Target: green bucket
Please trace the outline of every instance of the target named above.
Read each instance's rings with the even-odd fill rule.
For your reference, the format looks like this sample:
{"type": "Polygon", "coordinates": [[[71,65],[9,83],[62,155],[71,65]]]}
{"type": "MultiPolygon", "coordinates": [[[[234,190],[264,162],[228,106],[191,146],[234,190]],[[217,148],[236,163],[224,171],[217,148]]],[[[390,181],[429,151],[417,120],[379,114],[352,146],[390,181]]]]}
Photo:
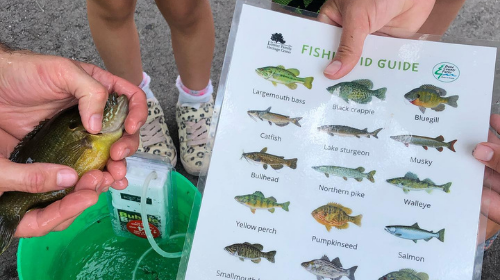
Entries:
{"type": "MultiPolygon", "coordinates": [[[[175,259],[163,258],[152,250],[147,240],[123,238],[115,235],[111,223],[106,196],[102,193],[97,204],[84,211],[69,228],[60,232],[53,232],[45,236],[20,240],[17,255],[19,280],[109,280],[113,279],[126,280],[130,279],[145,280],[165,280],[176,279],[179,266],[180,258],[175,259]]],[[[201,202],[201,195],[194,185],[177,172],[173,172],[174,210],[172,235],[183,233],[193,234],[201,202]]],[[[177,238],[159,246],[167,252],[178,252],[183,250],[185,238],[177,238]]]]}

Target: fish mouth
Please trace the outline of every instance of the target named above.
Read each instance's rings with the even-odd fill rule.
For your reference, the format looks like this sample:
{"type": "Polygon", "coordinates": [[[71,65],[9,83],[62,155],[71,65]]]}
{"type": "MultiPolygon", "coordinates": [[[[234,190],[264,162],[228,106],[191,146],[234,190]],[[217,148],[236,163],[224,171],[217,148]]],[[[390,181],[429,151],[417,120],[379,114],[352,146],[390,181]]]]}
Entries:
{"type": "Polygon", "coordinates": [[[253,111],[248,111],[247,114],[255,121],[257,121],[255,117],[255,114],[257,114],[253,111]]]}
{"type": "Polygon", "coordinates": [[[391,234],[394,234],[395,230],[391,227],[390,226],[386,226],[384,229],[385,231],[391,234]]]}
{"type": "Polygon", "coordinates": [[[304,262],[300,265],[306,269],[309,267],[309,262],[304,262]]]}
{"type": "Polygon", "coordinates": [[[115,132],[119,130],[123,130],[124,123],[128,113],[128,98],[124,95],[118,96],[115,92],[109,96],[109,97],[104,110],[102,127],[101,134],[115,132]]]}

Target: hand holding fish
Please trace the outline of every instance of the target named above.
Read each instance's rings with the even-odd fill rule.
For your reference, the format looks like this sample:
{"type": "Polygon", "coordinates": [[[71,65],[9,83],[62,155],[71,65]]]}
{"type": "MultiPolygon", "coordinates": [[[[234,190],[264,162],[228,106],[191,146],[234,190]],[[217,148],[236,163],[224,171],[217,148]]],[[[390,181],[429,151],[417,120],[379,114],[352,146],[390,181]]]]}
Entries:
{"type": "Polygon", "coordinates": [[[435,0],[421,0],[417,1],[409,0],[396,1],[382,0],[328,0],[322,7],[318,19],[323,22],[343,27],[343,30],[338,49],[333,60],[324,71],[324,75],[328,78],[333,79],[337,79],[341,78],[350,72],[357,64],[361,56],[365,39],[367,35],[377,31],[391,36],[400,37],[408,37],[417,32],[427,19],[433,8],[435,0]]]}

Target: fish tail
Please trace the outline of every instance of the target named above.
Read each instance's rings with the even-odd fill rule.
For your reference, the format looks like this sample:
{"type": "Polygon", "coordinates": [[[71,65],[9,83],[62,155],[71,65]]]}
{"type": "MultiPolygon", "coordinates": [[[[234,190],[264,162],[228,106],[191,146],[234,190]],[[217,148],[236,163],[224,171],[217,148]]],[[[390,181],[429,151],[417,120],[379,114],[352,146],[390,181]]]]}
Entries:
{"type": "Polygon", "coordinates": [[[293,158],[295,159],[290,159],[286,161],[287,166],[288,166],[292,169],[296,169],[297,167],[297,158],[293,158]]]}
{"type": "Polygon", "coordinates": [[[304,83],[303,83],[306,88],[311,89],[312,89],[312,83],[314,79],[314,77],[307,77],[304,79],[304,83]]]}
{"type": "Polygon", "coordinates": [[[362,216],[361,214],[359,215],[358,215],[354,217],[351,218],[353,218],[352,221],[355,225],[360,226],[361,226],[361,222],[362,216]]]}
{"type": "Polygon", "coordinates": [[[275,263],[275,259],[276,251],[271,251],[267,253],[266,252],[265,257],[269,262],[274,263],[275,263]]]}
{"type": "Polygon", "coordinates": [[[447,193],[448,193],[450,192],[450,188],[452,184],[452,182],[450,182],[441,186],[442,187],[444,192],[447,193]]]}
{"type": "Polygon", "coordinates": [[[454,148],[454,144],[458,141],[456,140],[452,140],[454,141],[451,141],[447,143],[448,145],[448,147],[451,151],[456,152],[454,148]]]}
{"type": "Polygon", "coordinates": [[[381,100],[385,100],[385,96],[386,94],[387,88],[383,87],[385,88],[381,88],[375,91],[374,96],[375,96],[381,100]]]}
{"type": "Polygon", "coordinates": [[[290,202],[286,202],[281,205],[281,206],[283,210],[288,211],[289,211],[289,208],[290,202]]]}
{"type": "Polygon", "coordinates": [[[438,234],[438,240],[442,242],[444,242],[445,229],[441,229],[437,234],[438,234]]]}
{"type": "Polygon", "coordinates": [[[458,108],[457,102],[459,98],[459,96],[457,95],[453,96],[451,96],[447,98],[447,104],[451,106],[456,108],[457,106],[458,108]]]}
{"type": "MultiPolygon", "coordinates": [[[[301,127],[300,123],[298,122],[303,118],[301,117],[296,117],[298,118],[293,118],[292,117],[291,122],[299,127],[301,127]]],[[[319,128],[318,129],[319,131],[319,128]]]]}
{"type": "Polygon", "coordinates": [[[357,266],[355,266],[351,267],[350,269],[348,269],[347,273],[348,273],[347,277],[351,280],[355,280],[355,278],[354,274],[357,268],[357,266]]]}
{"type": "Polygon", "coordinates": [[[369,171],[367,178],[370,182],[374,183],[375,181],[373,176],[375,175],[376,171],[374,170],[370,172],[369,171]]]}
{"type": "Polygon", "coordinates": [[[378,139],[378,133],[384,128],[380,128],[376,130],[371,133],[370,134],[374,137],[378,139]]]}

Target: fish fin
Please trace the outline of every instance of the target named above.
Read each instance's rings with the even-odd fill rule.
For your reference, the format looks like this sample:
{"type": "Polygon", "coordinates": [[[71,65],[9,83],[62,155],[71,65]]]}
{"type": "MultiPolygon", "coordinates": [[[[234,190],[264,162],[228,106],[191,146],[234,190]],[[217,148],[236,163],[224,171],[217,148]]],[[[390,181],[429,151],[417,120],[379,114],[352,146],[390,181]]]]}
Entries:
{"type": "Polygon", "coordinates": [[[347,177],[343,177],[343,178],[346,182],[348,180],[347,177]]]}
{"type": "Polygon", "coordinates": [[[452,184],[450,181],[449,183],[442,185],[443,190],[445,193],[449,193],[450,192],[450,188],[452,184]]]}
{"type": "Polygon", "coordinates": [[[427,274],[423,272],[419,272],[421,273],[417,273],[415,274],[417,278],[418,277],[421,280],[429,280],[429,278],[428,274],[427,274]]]}
{"type": "Polygon", "coordinates": [[[417,273],[415,270],[407,268],[403,269],[401,269],[398,271],[403,272],[404,272],[414,275],[418,274],[417,273]]]}
{"type": "Polygon", "coordinates": [[[395,233],[394,235],[398,237],[401,237],[402,234],[400,233],[395,233]]]}
{"type": "MultiPolygon", "coordinates": [[[[353,135],[357,138],[360,138],[360,136],[358,135],[353,135]]],[[[368,137],[369,137],[369,136],[368,135],[368,137]]]]}
{"type": "Polygon", "coordinates": [[[409,143],[405,143],[403,144],[407,147],[409,147],[409,143]]]}
{"type": "Polygon", "coordinates": [[[430,84],[426,84],[419,87],[422,89],[434,91],[436,93],[440,96],[445,96],[447,94],[446,90],[443,89],[439,87],[430,84]]]}
{"type": "Polygon", "coordinates": [[[369,89],[372,89],[373,87],[373,82],[371,80],[367,79],[359,79],[357,80],[353,80],[352,83],[354,83],[364,86],[369,89]]]}
{"type": "Polygon", "coordinates": [[[415,174],[411,172],[407,172],[404,177],[409,179],[418,180],[419,180],[418,176],[415,174]]]}
{"type": "Polygon", "coordinates": [[[298,118],[294,118],[290,119],[292,123],[298,126],[298,127],[302,127],[301,126],[299,122],[302,118],[303,117],[296,117],[298,118]]]}
{"type": "Polygon", "coordinates": [[[249,244],[252,246],[256,248],[261,251],[264,249],[263,245],[257,243],[255,244],[249,244]]]}
{"type": "Polygon", "coordinates": [[[345,229],[349,228],[349,224],[348,223],[344,223],[346,224],[336,226],[334,227],[340,230],[341,229],[345,229]]]}
{"type": "Polygon", "coordinates": [[[17,205],[11,205],[3,200],[8,199],[8,196],[16,195],[16,192],[8,192],[3,194],[0,198],[0,255],[8,248],[12,241],[16,230],[27,209],[23,209],[17,205]],[[8,214],[14,211],[16,212],[12,214],[8,214]]]}
{"type": "Polygon", "coordinates": [[[269,125],[272,126],[272,122],[270,121],[268,121],[269,125]]]}
{"type": "Polygon", "coordinates": [[[374,177],[373,176],[375,175],[376,171],[374,170],[370,172],[369,172],[367,177],[370,182],[375,183],[374,177]]]}
{"type": "Polygon", "coordinates": [[[286,161],[287,166],[291,168],[292,169],[296,169],[297,167],[297,158],[293,158],[295,159],[290,159],[286,161]]]}
{"type": "Polygon", "coordinates": [[[439,104],[439,105],[433,108],[430,108],[433,110],[438,112],[446,110],[445,109],[445,105],[443,104],[439,104]]]}
{"type": "Polygon", "coordinates": [[[428,147],[426,146],[421,146],[426,150],[428,150],[428,147]]]}
{"type": "Polygon", "coordinates": [[[442,141],[440,142],[444,141],[444,137],[441,135],[435,138],[434,139],[438,141],[442,141]]]}
{"type": "Polygon", "coordinates": [[[361,227],[361,221],[363,216],[362,215],[358,215],[353,217],[351,218],[353,218],[352,221],[354,224],[361,227]]]}
{"type": "Polygon", "coordinates": [[[286,122],[288,123],[275,123],[277,126],[282,127],[286,126],[290,123],[286,122]]]}
{"type": "Polygon", "coordinates": [[[357,266],[355,266],[351,267],[350,269],[348,269],[347,273],[348,273],[347,275],[348,279],[353,280],[355,280],[354,274],[357,269],[357,266]]]}
{"type": "Polygon", "coordinates": [[[293,75],[298,76],[300,75],[300,71],[299,70],[294,68],[289,68],[291,69],[285,69],[288,71],[292,73],[293,75]]]}
{"type": "Polygon", "coordinates": [[[384,128],[380,128],[376,130],[369,134],[371,135],[377,139],[378,139],[378,133],[384,128]]]}
{"type": "Polygon", "coordinates": [[[286,68],[282,65],[278,65],[277,68],[285,69],[286,68]]]}
{"type": "Polygon", "coordinates": [[[355,169],[360,172],[364,172],[365,170],[366,169],[362,167],[359,167],[355,169]]]}
{"type": "Polygon", "coordinates": [[[427,178],[422,181],[423,182],[430,184],[435,185],[435,184],[431,179],[427,178]]]}
{"type": "Polygon", "coordinates": [[[277,86],[277,83],[273,81],[271,81],[274,86],[277,86]]]}
{"type": "Polygon", "coordinates": [[[403,188],[404,193],[406,193],[406,194],[410,192],[410,190],[406,188],[403,188]]]}
{"type": "Polygon", "coordinates": [[[375,91],[373,95],[381,100],[385,100],[387,88],[383,87],[385,88],[381,88],[375,91]]]}
{"type": "Polygon", "coordinates": [[[277,202],[276,198],[275,198],[271,196],[271,197],[268,198],[268,200],[275,202],[277,202]]]}
{"type": "Polygon", "coordinates": [[[314,79],[314,77],[307,77],[304,79],[304,83],[303,83],[306,88],[311,89],[312,89],[312,83],[314,79]]]}
{"type": "Polygon", "coordinates": [[[264,198],[265,197],[263,193],[259,191],[257,191],[252,194],[255,196],[263,197],[264,198]]]}
{"type": "Polygon", "coordinates": [[[254,208],[250,208],[251,211],[254,215],[256,211],[256,209],[254,208]]]}
{"type": "Polygon", "coordinates": [[[437,149],[436,147],[437,151],[442,152],[443,150],[443,148],[442,147],[438,147],[437,149]]]}
{"type": "Polygon", "coordinates": [[[323,255],[321,259],[322,260],[329,262],[330,262],[329,258],[327,257],[329,256],[323,255]]]}
{"type": "Polygon", "coordinates": [[[275,263],[275,259],[276,251],[271,251],[265,254],[267,255],[265,256],[268,261],[272,263],[275,263]]]}
{"type": "Polygon", "coordinates": [[[453,96],[451,96],[447,98],[447,104],[455,108],[458,107],[457,100],[458,102],[459,96],[457,95],[453,96]]]}
{"type": "Polygon", "coordinates": [[[337,203],[331,202],[327,204],[327,205],[335,207],[340,208],[349,215],[352,214],[352,210],[349,208],[337,203]]]}
{"type": "Polygon", "coordinates": [[[454,145],[457,141],[458,140],[455,140],[451,141],[447,143],[449,145],[447,146],[451,151],[456,152],[454,146],[454,145]]]}
{"type": "Polygon", "coordinates": [[[415,243],[417,243],[417,240],[411,240],[415,243]]]}
{"type": "Polygon", "coordinates": [[[413,228],[420,229],[419,225],[417,224],[419,223],[416,223],[411,226],[413,228]]]}
{"type": "Polygon", "coordinates": [[[317,277],[317,280],[321,280],[325,278],[320,276],[319,276],[315,276],[317,277]]]}
{"type": "Polygon", "coordinates": [[[244,258],[240,257],[239,259],[242,261],[244,261],[244,258]]]}
{"type": "Polygon", "coordinates": [[[347,96],[344,96],[340,95],[341,98],[347,103],[349,103],[349,100],[347,96]]]}
{"type": "Polygon", "coordinates": [[[439,241],[444,242],[445,229],[440,229],[442,230],[438,231],[438,240],[441,240],[439,241]]]}
{"type": "Polygon", "coordinates": [[[423,240],[427,241],[425,242],[427,242],[433,238],[431,237],[423,240]]]}
{"type": "Polygon", "coordinates": [[[263,167],[266,171],[268,167],[268,164],[264,164],[263,167]]]}
{"type": "Polygon", "coordinates": [[[331,263],[340,268],[342,268],[342,265],[339,258],[338,257],[334,259],[331,261],[331,263]]]}
{"type": "Polygon", "coordinates": [[[293,90],[295,90],[297,88],[297,84],[295,83],[289,83],[284,85],[288,86],[287,87],[293,90]]]}
{"type": "Polygon", "coordinates": [[[274,213],[275,212],[275,208],[270,208],[267,210],[271,213],[274,213]]]}
{"type": "Polygon", "coordinates": [[[324,173],[327,178],[329,178],[329,174],[328,173],[324,173]]]}
{"type": "Polygon", "coordinates": [[[430,194],[431,194],[433,190],[434,189],[430,189],[430,188],[425,191],[430,194]]]}
{"type": "Polygon", "coordinates": [[[421,106],[419,106],[420,111],[424,114],[426,110],[426,108],[421,106]]]}
{"type": "Polygon", "coordinates": [[[266,153],[267,151],[267,147],[263,148],[260,152],[262,153],[266,153]]]}
{"type": "Polygon", "coordinates": [[[79,140],[70,143],[61,149],[65,151],[66,152],[62,155],[61,155],[59,164],[70,166],[72,162],[73,163],[77,162],[79,158],[83,155],[86,150],[92,149],[92,145],[86,137],[79,140]]]}
{"type": "Polygon", "coordinates": [[[270,165],[274,170],[278,170],[283,168],[283,164],[273,164],[275,165],[270,165]]]}
{"type": "Polygon", "coordinates": [[[251,260],[252,262],[257,264],[261,262],[261,258],[257,258],[259,259],[255,259],[251,260]]]}
{"type": "Polygon", "coordinates": [[[282,204],[281,205],[282,209],[288,212],[289,210],[289,208],[290,202],[286,202],[282,204]]]}
{"type": "Polygon", "coordinates": [[[269,113],[272,107],[270,107],[266,109],[266,110],[264,111],[269,113]]]}
{"type": "Polygon", "coordinates": [[[332,227],[333,226],[327,225],[325,225],[326,228],[328,232],[330,232],[332,227]]]}
{"type": "Polygon", "coordinates": [[[362,182],[363,178],[355,178],[356,181],[361,182],[362,182]]]}

